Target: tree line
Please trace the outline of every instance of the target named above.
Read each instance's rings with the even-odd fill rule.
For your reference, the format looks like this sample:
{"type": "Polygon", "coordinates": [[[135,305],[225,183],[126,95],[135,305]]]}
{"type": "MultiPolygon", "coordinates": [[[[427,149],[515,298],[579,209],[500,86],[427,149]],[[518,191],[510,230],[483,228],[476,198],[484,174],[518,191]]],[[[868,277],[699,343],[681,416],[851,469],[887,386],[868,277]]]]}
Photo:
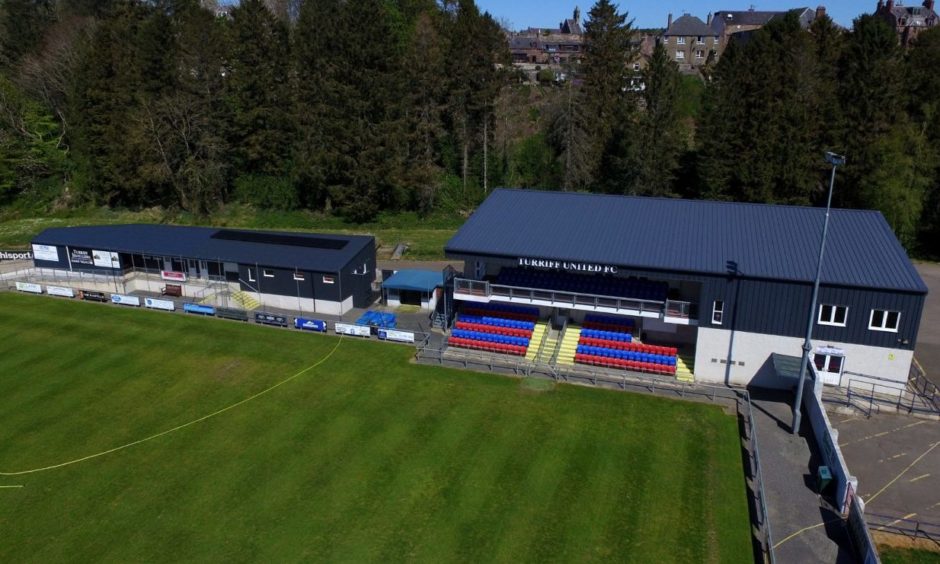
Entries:
{"type": "Polygon", "coordinates": [[[794,15],[776,19],[762,29],[729,44],[719,61],[703,68],[701,109],[691,116],[683,107],[687,81],[661,44],[642,60],[632,20],[608,0],[598,0],[586,16],[583,61],[569,66],[554,86],[525,85],[511,69],[505,31],[470,0],[329,0],[241,1],[226,19],[193,0],[5,0],[0,11],[0,205],[37,194],[53,194],[66,205],[161,206],[210,215],[223,202],[242,201],[263,208],[324,210],[363,222],[384,211],[470,210],[495,185],[627,194],[808,205],[824,203],[829,180],[824,151],[846,154],[848,161],[837,176],[834,205],[880,209],[904,244],[924,255],[940,256],[940,87],[933,65],[940,57],[940,28],[922,33],[910,48],[903,51],[891,26],[865,14],[847,31],[821,16],[806,30],[794,15]]]}

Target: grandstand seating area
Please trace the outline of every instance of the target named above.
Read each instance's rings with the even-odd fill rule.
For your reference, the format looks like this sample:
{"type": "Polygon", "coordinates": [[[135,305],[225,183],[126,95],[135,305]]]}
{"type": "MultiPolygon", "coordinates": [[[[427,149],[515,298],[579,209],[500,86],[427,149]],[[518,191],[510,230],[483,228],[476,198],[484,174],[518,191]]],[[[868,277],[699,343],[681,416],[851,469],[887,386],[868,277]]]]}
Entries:
{"type": "Polygon", "coordinates": [[[668,294],[668,283],[626,278],[594,276],[518,268],[503,268],[494,283],[504,285],[529,288],[544,289],[577,293],[665,302],[668,294]]]}
{"type": "Polygon", "coordinates": [[[503,353],[521,356],[525,356],[539,315],[538,309],[498,304],[466,304],[462,313],[458,314],[454,330],[448,340],[448,344],[452,346],[503,353]]]}
{"type": "Polygon", "coordinates": [[[585,319],[585,326],[603,327],[607,329],[581,329],[574,361],[580,363],[662,374],[675,374],[678,350],[674,348],[637,343],[633,341],[632,333],[633,323],[632,319],[590,315],[585,319]]]}

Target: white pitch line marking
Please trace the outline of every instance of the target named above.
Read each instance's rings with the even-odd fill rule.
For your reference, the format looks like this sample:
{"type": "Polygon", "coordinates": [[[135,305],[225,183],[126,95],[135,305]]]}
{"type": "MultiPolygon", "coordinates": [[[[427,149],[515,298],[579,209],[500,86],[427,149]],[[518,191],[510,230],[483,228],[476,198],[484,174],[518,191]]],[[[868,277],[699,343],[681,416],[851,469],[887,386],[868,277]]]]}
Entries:
{"type": "Polygon", "coordinates": [[[903,520],[909,519],[917,515],[917,513],[912,513],[884,525],[877,528],[876,530],[881,531],[888,527],[892,526],[903,520]]]}
{"type": "Polygon", "coordinates": [[[25,486],[21,485],[0,485],[0,489],[5,489],[22,488],[25,486]]]}
{"type": "Polygon", "coordinates": [[[913,478],[908,482],[912,483],[918,481],[931,475],[929,474],[931,473],[927,473],[920,476],[913,478]]]}

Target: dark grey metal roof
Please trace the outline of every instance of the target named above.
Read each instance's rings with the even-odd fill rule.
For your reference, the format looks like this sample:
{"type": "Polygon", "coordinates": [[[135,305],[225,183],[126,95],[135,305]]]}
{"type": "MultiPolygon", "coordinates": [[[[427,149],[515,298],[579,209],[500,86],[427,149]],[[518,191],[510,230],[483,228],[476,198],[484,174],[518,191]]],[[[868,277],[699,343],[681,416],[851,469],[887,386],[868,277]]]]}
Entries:
{"type": "MultiPolygon", "coordinates": [[[[728,261],[736,261],[741,276],[767,279],[812,282],[825,212],[820,208],[768,205],[503,189],[495,191],[477,210],[444,248],[449,257],[481,255],[577,261],[653,270],[725,275],[728,261]]],[[[822,277],[825,284],[927,293],[926,287],[881,213],[876,211],[833,209],[822,277]]]]}
{"type": "Polygon", "coordinates": [[[710,28],[707,24],[697,17],[686,14],[673,21],[671,26],[664,32],[663,36],[717,36],[718,32],[710,28]]]}
{"type": "Polygon", "coordinates": [[[338,272],[368,245],[374,245],[374,238],[369,236],[326,235],[294,232],[278,232],[145,224],[87,226],[50,228],[37,235],[32,242],[38,244],[89,248],[97,250],[221,261],[321,272],[338,272]]]}

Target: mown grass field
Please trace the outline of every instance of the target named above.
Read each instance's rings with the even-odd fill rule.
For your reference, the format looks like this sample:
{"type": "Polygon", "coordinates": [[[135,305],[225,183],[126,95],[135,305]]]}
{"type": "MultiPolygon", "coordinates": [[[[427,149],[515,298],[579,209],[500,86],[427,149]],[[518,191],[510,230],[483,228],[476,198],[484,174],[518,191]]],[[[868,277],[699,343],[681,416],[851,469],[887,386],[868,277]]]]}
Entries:
{"type": "Polygon", "coordinates": [[[880,556],[883,564],[940,564],[940,552],[917,549],[880,546],[879,549],[880,556]]]}
{"type": "Polygon", "coordinates": [[[5,293],[0,294],[0,472],[7,473],[63,463],[135,441],[199,418],[253,395],[336,352],[319,366],[264,395],[211,418],[135,446],[48,471],[0,478],[0,495],[0,562],[352,561],[535,561],[748,562],[752,559],[748,514],[736,420],[713,406],[571,386],[527,386],[516,379],[409,364],[411,348],[169,314],[5,293]]]}

